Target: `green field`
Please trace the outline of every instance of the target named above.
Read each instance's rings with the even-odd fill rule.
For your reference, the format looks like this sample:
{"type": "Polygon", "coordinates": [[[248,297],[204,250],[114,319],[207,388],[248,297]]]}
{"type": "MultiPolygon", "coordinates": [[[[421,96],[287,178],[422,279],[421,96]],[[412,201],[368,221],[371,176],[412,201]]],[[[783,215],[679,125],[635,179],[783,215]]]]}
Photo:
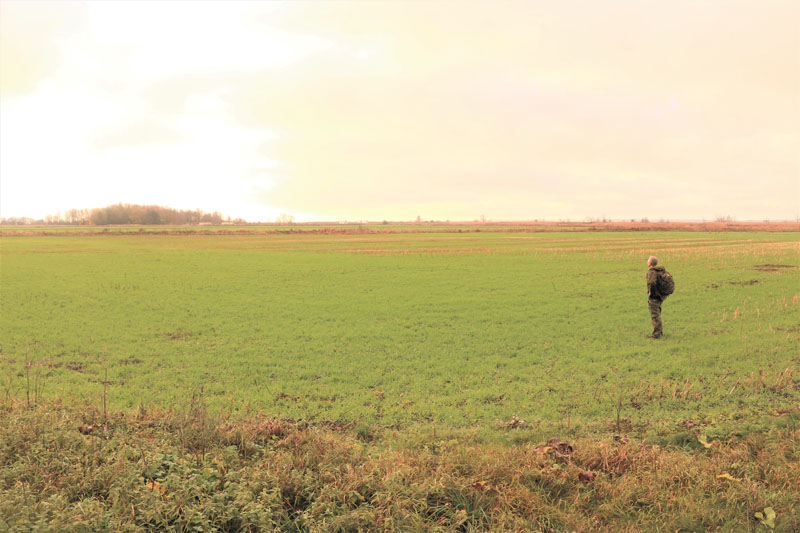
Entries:
{"type": "Polygon", "coordinates": [[[65,531],[610,531],[796,531],[800,526],[796,495],[800,489],[800,240],[797,232],[612,232],[453,227],[290,228],[285,231],[154,229],[74,233],[6,231],[1,238],[0,411],[0,530],[65,531]],[[677,290],[664,304],[665,338],[651,341],[644,275],[650,254],[656,254],[676,279],[677,290]]]}
{"type": "Polygon", "coordinates": [[[35,377],[43,395],[98,403],[105,389],[109,406],[127,408],[176,405],[200,390],[211,406],[236,411],[245,409],[310,421],[358,421],[388,425],[438,424],[456,427],[487,426],[515,415],[534,423],[578,425],[614,419],[622,396],[621,416],[636,426],[788,408],[800,400],[796,386],[800,349],[800,244],[796,233],[626,233],[459,233],[227,235],[173,235],[4,237],[2,241],[2,367],[5,386],[11,395],[29,394],[35,377]],[[664,303],[665,338],[655,342],[645,337],[650,332],[644,280],[646,257],[655,253],[677,280],[677,292],[664,303]]]}

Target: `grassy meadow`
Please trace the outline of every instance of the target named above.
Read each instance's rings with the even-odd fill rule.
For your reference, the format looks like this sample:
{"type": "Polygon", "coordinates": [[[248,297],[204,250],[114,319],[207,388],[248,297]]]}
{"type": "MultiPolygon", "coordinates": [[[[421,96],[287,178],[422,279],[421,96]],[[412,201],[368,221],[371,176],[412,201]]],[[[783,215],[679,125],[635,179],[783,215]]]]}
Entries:
{"type": "MultiPolygon", "coordinates": [[[[554,436],[572,439],[627,439],[685,453],[708,454],[708,442],[738,442],[760,435],[780,435],[788,480],[796,463],[800,398],[800,244],[797,232],[635,232],[475,231],[475,227],[430,231],[360,231],[357,227],[338,233],[308,231],[159,234],[146,231],[103,235],[25,235],[7,231],[2,238],[0,350],[5,428],[26,418],[26,410],[54,404],[53,420],[96,420],[103,411],[122,417],[146,413],[201,413],[228,421],[263,417],[294,428],[348,428],[360,455],[366,442],[398,450],[421,450],[445,461],[436,450],[455,446],[461,470],[473,448],[458,448],[458,441],[503,455],[508,445],[528,454],[554,436]],[[676,279],[676,292],[663,305],[664,338],[652,341],[645,286],[646,259],[653,253],[676,279]]],[[[612,527],[634,531],[683,526],[654,509],[647,510],[660,521],[642,521],[584,498],[575,478],[576,501],[587,508],[572,521],[551,501],[555,523],[541,521],[546,508],[502,515],[476,504],[457,516],[445,482],[440,488],[442,513],[401,519],[396,511],[382,507],[381,526],[450,530],[561,530],[612,527]],[[592,526],[591,512],[603,519],[592,526]]],[[[306,518],[285,506],[279,521],[209,522],[199,530],[238,529],[332,530],[322,517],[381,507],[362,493],[362,503],[306,518]]],[[[738,515],[735,507],[694,527],[769,528],[753,514],[769,505],[753,488],[738,488],[749,502],[738,515]]],[[[778,511],[778,528],[789,524],[785,488],[770,486],[778,511]]],[[[369,530],[378,518],[359,519],[338,530],[369,530]]],[[[25,463],[7,447],[0,454],[6,465],[25,463]]],[[[736,459],[740,480],[756,457],[736,459]]],[[[219,454],[232,445],[247,447],[218,436],[219,454]]],[[[183,515],[169,526],[190,529],[191,520],[183,515]]],[[[177,457],[193,448],[182,439],[177,457]]],[[[583,467],[604,470],[587,456],[583,467]]],[[[130,528],[150,527],[131,519],[130,528]]],[[[91,439],[73,430],[72,439],[91,439]]],[[[709,507],[729,505],[715,499],[709,507]]]]}
{"type": "Polygon", "coordinates": [[[194,236],[20,237],[2,240],[2,368],[11,393],[20,395],[33,374],[46,395],[96,402],[105,388],[110,407],[172,406],[201,389],[214,407],[253,410],[303,420],[351,420],[400,425],[431,422],[452,426],[484,425],[516,414],[532,421],[583,423],[608,418],[611,399],[623,394],[625,416],[638,422],[671,421],[747,409],[786,407],[798,401],[789,391],[797,365],[800,312],[799,245],[796,234],[775,233],[551,234],[458,233],[194,236]],[[666,337],[658,343],[646,338],[650,330],[644,282],[648,254],[657,254],[677,280],[677,291],[663,306],[666,337]]]}

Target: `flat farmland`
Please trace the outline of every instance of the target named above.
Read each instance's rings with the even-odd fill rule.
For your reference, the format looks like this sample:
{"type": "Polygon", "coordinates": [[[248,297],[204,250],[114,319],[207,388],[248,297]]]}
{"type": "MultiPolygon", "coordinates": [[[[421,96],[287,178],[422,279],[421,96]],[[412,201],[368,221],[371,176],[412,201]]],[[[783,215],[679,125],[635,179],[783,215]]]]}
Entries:
{"type": "Polygon", "coordinates": [[[602,231],[546,226],[380,226],[263,228],[135,228],[60,230],[2,229],[0,356],[0,529],[63,531],[614,531],[798,531],[800,431],[800,242],[798,232],[694,231],[602,231]],[[675,277],[677,290],[663,305],[665,338],[651,341],[645,284],[646,259],[654,253],[675,277]]]}
{"type": "Polygon", "coordinates": [[[613,423],[639,433],[668,433],[678,422],[740,420],[744,423],[769,424],[769,416],[796,408],[800,399],[800,245],[797,232],[424,232],[369,233],[354,230],[338,234],[308,232],[220,234],[150,234],[7,236],[2,238],[2,317],[0,366],[6,395],[47,397],[101,405],[105,394],[109,408],[170,409],[199,394],[214,410],[257,413],[311,422],[357,422],[388,427],[423,425],[494,428],[516,415],[532,426],[573,432],[613,423]],[[678,289],[663,305],[665,337],[657,342],[645,337],[650,331],[645,284],[646,258],[654,253],[675,277],[678,289]]]}

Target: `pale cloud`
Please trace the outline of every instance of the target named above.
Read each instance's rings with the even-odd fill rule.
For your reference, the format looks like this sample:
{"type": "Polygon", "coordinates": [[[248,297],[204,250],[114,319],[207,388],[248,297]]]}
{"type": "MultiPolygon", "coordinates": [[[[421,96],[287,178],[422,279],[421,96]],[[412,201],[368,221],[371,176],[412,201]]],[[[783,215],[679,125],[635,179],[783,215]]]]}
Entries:
{"type": "Polygon", "coordinates": [[[142,120],[129,124],[124,124],[118,129],[107,132],[97,136],[95,146],[101,150],[121,146],[148,144],[172,144],[180,142],[183,138],[181,134],[168,126],[153,120],[142,120]]]}
{"type": "Polygon", "coordinates": [[[0,5],[0,97],[14,96],[32,91],[41,83],[52,76],[61,59],[60,41],[67,39],[74,28],[82,23],[85,13],[81,6],[50,2],[25,2],[3,1],[0,5]]]}
{"type": "Polygon", "coordinates": [[[25,195],[41,190],[56,170],[46,162],[25,163],[42,150],[52,155],[75,194],[60,197],[62,209],[111,199],[223,210],[234,216],[272,218],[282,211],[313,219],[474,219],[483,214],[492,219],[575,218],[603,215],[616,218],[707,218],[724,213],[741,218],[794,218],[800,211],[800,43],[797,30],[800,5],[788,2],[567,2],[555,4],[458,2],[214,3],[99,3],[76,4],[71,32],[39,22],[38,16],[26,15],[51,44],[35,77],[22,69],[11,93],[3,92],[0,147],[0,168],[4,217],[35,204],[25,195]],[[102,181],[106,195],[89,193],[102,181]]]}
{"type": "Polygon", "coordinates": [[[451,200],[450,218],[470,218],[488,209],[496,218],[558,217],[532,200],[543,197],[571,216],[607,214],[613,216],[703,217],[729,211],[741,216],[790,217],[798,211],[798,114],[797,7],[771,4],[769,9],[740,3],[700,7],[687,4],[668,9],[654,5],[583,6],[577,17],[574,9],[502,4],[489,11],[476,4],[437,4],[414,10],[363,4],[356,17],[335,5],[318,10],[314,5],[292,21],[300,31],[316,31],[340,42],[340,47],[295,67],[286,78],[255,77],[240,85],[234,109],[243,124],[269,123],[285,134],[273,148],[274,157],[292,164],[294,180],[285,180],[273,193],[284,204],[302,198],[307,206],[338,205],[340,212],[371,218],[414,215],[400,212],[409,201],[425,200],[438,217],[442,206],[451,200]],[[379,44],[380,63],[358,62],[340,50],[360,48],[371,41],[379,44]],[[491,203],[498,197],[530,198],[530,204],[491,203]],[[654,200],[653,187],[673,191],[654,200]],[[678,199],[688,194],[696,199],[690,203],[678,199]]]}

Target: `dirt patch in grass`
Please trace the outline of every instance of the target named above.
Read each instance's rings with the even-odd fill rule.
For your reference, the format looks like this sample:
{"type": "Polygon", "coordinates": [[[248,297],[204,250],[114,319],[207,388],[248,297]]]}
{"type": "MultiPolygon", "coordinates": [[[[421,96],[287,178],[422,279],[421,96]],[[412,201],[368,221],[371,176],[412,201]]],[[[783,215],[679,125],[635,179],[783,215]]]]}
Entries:
{"type": "Polygon", "coordinates": [[[406,248],[402,249],[394,248],[367,248],[359,249],[355,248],[335,250],[332,251],[342,253],[366,254],[377,255],[396,255],[419,254],[478,254],[492,252],[502,252],[502,249],[482,248],[429,248],[422,247],[420,248],[406,248]]]}
{"type": "Polygon", "coordinates": [[[763,264],[761,265],[755,265],[753,268],[758,271],[769,272],[773,272],[785,270],[795,270],[799,267],[795,265],[777,264],[763,264]]]}
{"type": "Polygon", "coordinates": [[[181,330],[177,330],[173,332],[167,332],[162,335],[166,336],[169,340],[176,341],[185,341],[191,339],[195,335],[194,333],[181,330]]]}
{"type": "Polygon", "coordinates": [[[85,368],[85,363],[81,362],[74,361],[74,362],[67,363],[64,367],[70,370],[81,373],[83,372],[85,368]]]}

